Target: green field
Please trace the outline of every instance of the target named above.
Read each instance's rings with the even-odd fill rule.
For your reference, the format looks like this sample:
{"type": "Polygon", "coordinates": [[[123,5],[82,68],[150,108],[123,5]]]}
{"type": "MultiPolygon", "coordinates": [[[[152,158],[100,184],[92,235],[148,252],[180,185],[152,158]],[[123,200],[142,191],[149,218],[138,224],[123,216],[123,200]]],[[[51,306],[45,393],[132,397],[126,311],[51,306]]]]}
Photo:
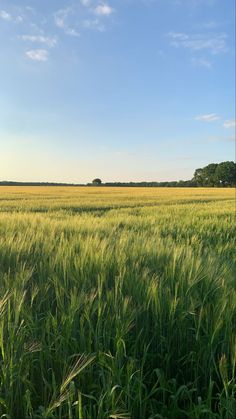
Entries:
{"type": "Polygon", "coordinates": [[[234,189],[120,188],[0,187],[0,288],[1,292],[0,311],[0,418],[13,419],[43,418],[74,419],[98,419],[215,418],[236,419],[236,334],[235,193],[234,189]]]}

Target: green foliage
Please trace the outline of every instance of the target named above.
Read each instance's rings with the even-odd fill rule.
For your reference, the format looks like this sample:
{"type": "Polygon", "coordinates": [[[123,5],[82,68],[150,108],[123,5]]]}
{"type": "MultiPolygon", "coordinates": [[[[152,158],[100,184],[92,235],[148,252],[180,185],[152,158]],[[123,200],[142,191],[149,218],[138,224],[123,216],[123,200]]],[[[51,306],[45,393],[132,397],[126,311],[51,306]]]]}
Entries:
{"type": "Polygon", "coordinates": [[[11,419],[144,419],[171,418],[234,419],[236,408],[236,306],[234,196],[233,189],[139,189],[97,188],[9,188],[1,191],[0,235],[0,417],[11,419]]]}
{"type": "Polygon", "coordinates": [[[198,169],[195,171],[193,181],[195,181],[198,186],[232,186],[236,185],[236,164],[231,161],[226,161],[228,162],[223,162],[219,164],[210,164],[203,168],[198,169]]]}
{"type": "Polygon", "coordinates": [[[97,178],[93,180],[92,183],[92,184],[96,186],[100,186],[102,183],[101,179],[97,178]]]}
{"type": "Polygon", "coordinates": [[[231,186],[236,185],[236,165],[235,163],[231,161],[232,162],[223,162],[217,165],[216,171],[215,172],[215,176],[216,184],[220,186],[220,185],[225,186],[231,186]]]}

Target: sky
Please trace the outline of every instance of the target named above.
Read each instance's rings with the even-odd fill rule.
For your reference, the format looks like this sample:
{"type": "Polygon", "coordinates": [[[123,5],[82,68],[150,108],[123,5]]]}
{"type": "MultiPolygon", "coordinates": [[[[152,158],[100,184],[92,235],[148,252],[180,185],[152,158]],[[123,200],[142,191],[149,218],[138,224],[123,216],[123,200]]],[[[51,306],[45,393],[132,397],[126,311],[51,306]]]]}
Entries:
{"type": "Polygon", "coordinates": [[[235,159],[235,47],[234,42],[235,20],[234,0],[33,0],[0,0],[0,180],[88,183],[98,176],[104,181],[155,181],[191,179],[196,168],[212,163],[235,159]]]}

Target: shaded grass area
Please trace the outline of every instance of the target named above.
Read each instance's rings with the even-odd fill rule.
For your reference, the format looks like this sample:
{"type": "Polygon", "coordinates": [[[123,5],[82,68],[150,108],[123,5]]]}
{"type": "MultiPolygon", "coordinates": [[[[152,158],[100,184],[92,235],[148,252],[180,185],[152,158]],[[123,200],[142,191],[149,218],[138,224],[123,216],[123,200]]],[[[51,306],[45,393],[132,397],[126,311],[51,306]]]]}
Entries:
{"type": "Polygon", "coordinates": [[[113,418],[151,419],[158,418],[235,418],[236,404],[235,394],[236,334],[235,210],[232,190],[201,190],[201,200],[195,190],[139,191],[99,190],[77,191],[72,197],[69,189],[61,191],[61,196],[55,195],[52,187],[49,201],[38,193],[32,197],[26,188],[16,189],[19,196],[25,195],[24,205],[16,199],[9,213],[4,203],[0,217],[0,359],[0,415],[11,419],[20,418],[98,419],[113,418]],[[27,201],[30,208],[45,206],[46,212],[34,212],[27,208],[27,201]],[[75,201],[81,204],[81,213],[73,210],[75,201]]]}

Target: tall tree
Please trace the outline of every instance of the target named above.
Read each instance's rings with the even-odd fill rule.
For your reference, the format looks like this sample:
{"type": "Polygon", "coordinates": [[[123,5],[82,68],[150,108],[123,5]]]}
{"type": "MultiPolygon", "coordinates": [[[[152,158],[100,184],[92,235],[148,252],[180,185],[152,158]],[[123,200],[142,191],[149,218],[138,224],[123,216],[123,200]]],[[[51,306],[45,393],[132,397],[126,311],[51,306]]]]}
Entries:
{"type": "Polygon", "coordinates": [[[212,163],[202,168],[200,168],[195,171],[193,181],[196,182],[197,186],[232,186],[236,184],[236,164],[232,161],[226,161],[228,162],[223,162],[219,164],[212,163]]]}
{"type": "Polygon", "coordinates": [[[236,164],[232,161],[226,161],[228,162],[223,162],[219,164],[218,164],[215,175],[216,184],[220,186],[231,186],[236,185],[236,164]]]}

